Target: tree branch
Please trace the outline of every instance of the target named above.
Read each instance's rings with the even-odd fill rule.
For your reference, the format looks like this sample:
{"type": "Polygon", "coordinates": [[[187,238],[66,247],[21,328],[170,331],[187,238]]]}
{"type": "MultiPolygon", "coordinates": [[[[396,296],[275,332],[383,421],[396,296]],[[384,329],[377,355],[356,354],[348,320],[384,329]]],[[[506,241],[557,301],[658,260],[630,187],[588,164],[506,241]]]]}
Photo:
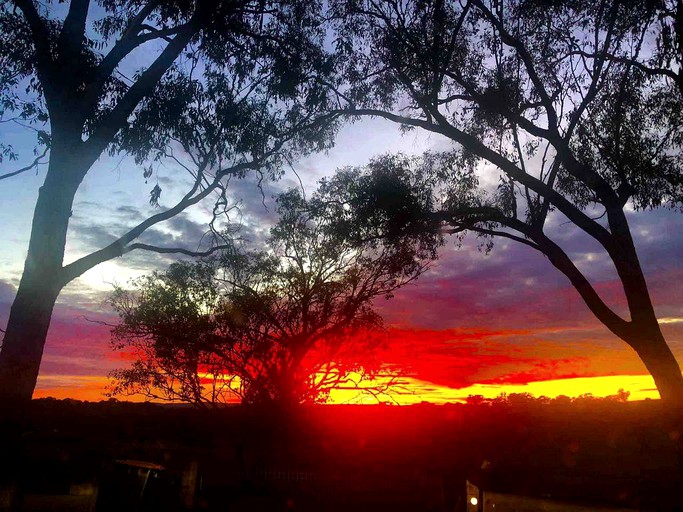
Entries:
{"type": "Polygon", "coordinates": [[[60,281],[64,285],[100,263],[123,255],[126,251],[128,244],[154,225],[171,218],[205,198],[219,186],[222,178],[231,174],[237,175],[246,169],[254,169],[261,165],[257,162],[240,164],[218,172],[213,182],[199,193],[194,195],[199,186],[199,180],[195,181],[195,186],[173,207],[165,211],[150,217],[133,228],[109,245],[101,249],[83,257],[63,267],[61,271],[60,281]]]}
{"type": "Polygon", "coordinates": [[[513,179],[532,190],[541,196],[546,198],[576,225],[599,242],[611,255],[618,250],[608,230],[593,220],[563,196],[540,180],[524,172],[515,164],[496,151],[491,149],[473,136],[449,124],[441,124],[437,125],[424,120],[401,116],[385,111],[374,109],[346,109],[338,113],[353,116],[371,116],[380,117],[396,123],[419,127],[431,132],[441,134],[457,142],[475,155],[488,161],[497,166],[513,179]]]}
{"type": "Polygon", "coordinates": [[[53,89],[53,64],[51,46],[49,32],[47,26],[39,14],[32,0],[14,0],[14,4],[21,10],[30,28],[35,49],[36,69],[39,79],[43,87],[46,100],[49,106],[55,106],[56,99],[53,89]]]}
{"type": "Polygon", "coordinates": [[[542,233],[536,233],[530,237],[539,245],[540,249],[548,258],[552,264],[566,276],[595,316],[616,335],[625,341],[630,339],[631,334],[630,322],[623,319],[609,308],[600,297],[588,280],[574,264],[564,251],[555,243],[542,233]]]}
{"type": "Polygon", "coordinates": [[[632,66],[647,75],[652,76],[664,76],[674,81],[683,93],[683,81],[681,81],[681,74],[667,68],[657,68],[649,67],[636,59],[624,56],[618,56],[604,50],[600,52],[592,53],[581,50],[573,50],[567,53],[567,56],[577,55],[589,59],[599,59],[608,60],[620,64],[632,66]]]}
{"type": "Polygon", "coordinates": [[[85,27],[89,8],[90,0],[71,0],[68,13],[64,21],[61,33],[59,38],[58,61],[58,67],[67,66],[77,67],[81,64],[72,61],[79,57],[83,42],[85,38],[85,27]]]}
{"type": "Polygon", "coordinates": [[[484,228],[474,226],[472,227],[466,228],[482,234],[498,237],[506,238],[514,241],[528,246],[534,249],[542,252],[541,248],[533,242],[525,238],[514,235],[514,234],[503,231],[484,228]]]}
{"type": "Polygon", "coordinates": [[[188,23],[180,27],[177,34],[152,64],[144,71],[140,77],[129,89],[109,114],[105,116],[95,129],[89,139],[84,144],[84,150],[86,155],[93,160],[98,157],[119,130],[123,127],[134,110],[142,99],[151,93],[165,73],[171,66],[178,56],[200,29],[200,12],[199,7],[188,23]]]}
{"type": "Polygon", "coordinates": [[[86,111],[92,109],[97,101],[107,80],[125,57],[140,44],[144,41],[135,37],[141,25],[160,3],[160,0],[154,0],[146,3],[132,19],[124,30],[120,38],[99,64],[95,71],[93,80],[86,88],[84,99],[84,103],[86,111]]]}
{"type": "Polygon", "coordinates": [[[475,4],[486,17],[496,28],[500,33],[502,41],[516,50],[519,55],[532,82],[541,99],[548,118],[548,130],[556,131],[558,123],[558,118],[551,99],[541,79],[536,70],[533,59],[521,41],[513,36],[503,25],[501,21],[479,0],[473,0],[475,4]]]}
{"type": "MultiPolygon", "coordinates": [[[[484,216],[473,219],[469,222],[453,219],[454,212],[442,212],[439,217],[454,224],[457,230],[468,229],[485,234],[507,238],[534,248],[547,256],[551,263],[567,277],[590,309],[600,321],[604,323],[613,333],[625,340],[630,336],[630,323],[619,316],[610,309],[595,290],[588,280],[576,266],[563,249],[544,234],[542,230],[519,220],[507,217],[493,208],[479,208],[475,213],[480,213],[484,216]],[[496,222],[524,235],[527,239],[502,231],[476,226],[480,222],[496,222]]],[[[467,212],[461,212],[456,215],[466,215],[467,212]]]]}
{"type": "Polygon", "coordinates": [[[221,245],[215,246],[205,251],[193,251],[182,248],[171,248],[159,247],[141,243],[135,243],[126,247],[123,251],[124,254],[135,250],[143,250],[153,252],[160,254],[182,254],[193,257],[205,257],[222,250],[232,249],[233,245],[221,245]]]}
{"type": "Polygon", "coordinates": [[[37,167],[45,162],[41,161],[46,155],[50,148],[46,146],[42,154],[36,157],[32,163],[27,166],[11,172],[1,175],[0,176],[0,180],[6,179],[28,171],[32,169],[37,167]]]}
{"type": "MultiPolygon", "coordinates": [[[[598,93],[605,86],[605,80],[600,85],[600,79],[605,61],[604,58],[594,59],[594,64],[592,74],[592,79],[588,89],[577,109],[570,116],[569,123],[566,133],[566,141],[570,140],[576,127],[578,124],[583,114],[587,109],[590,103],[594,100],[598,93]]],[[[603,45],[602,55],[607,54],[607,49],[610,45],[618,10],[619,5],[617,2],[611,11],[610,22],[603,45]]],[[[596,51],[597,49],[597,35],[598,31],[596,27],[596,51]]],[[[609,69],[611,62],[606,66],[609,69]]]]}
{"type": "MultiPolygon", "coordinates": [[[[581,104],[571,117],[569,127],[564,137],[560,136],[559,127],[559,120],[551,99],[547,92],[543,83],[537,72],[532,58],[522,41],[511,34],[497,17],[479,0],[474,0],[476,5],[499,31],[502,41],[516,50],[523,62],[533,84],[540,97],[548,116],[548,132],[552,135],[544,136],[540,131],[536,132],[532,128],[538,128],[531,123],[526,124],[519,123],[522,128],[535,135],[543,137],[550,141],[556,148],[559,156],[566,165],[568,171],[576,178],[594,190],[598,196],[606,203],[617,201],[616,195],[603,178],[597,173],[580,164],[570,149],[568,141],[571,137],[575,126],[588,104],[595,96],[601,87],[598,83],[602,70],[603,61],[598,62],[598,66],[588,91],[581,104]]],[[[616,18],[616,7],[613,11],[604,44],[605,49],[610,43],[613,29],[616,18]]]]}

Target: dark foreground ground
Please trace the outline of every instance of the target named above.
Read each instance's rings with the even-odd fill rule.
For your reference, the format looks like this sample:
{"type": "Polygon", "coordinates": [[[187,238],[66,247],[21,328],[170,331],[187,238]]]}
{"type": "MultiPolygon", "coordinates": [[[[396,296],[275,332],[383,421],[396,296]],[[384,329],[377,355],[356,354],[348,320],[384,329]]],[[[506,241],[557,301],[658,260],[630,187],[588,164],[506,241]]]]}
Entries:
{"type": "MultiPolygon", "coordinates": [[[[648,510],[683,510],[683,481],[679,455],[682,438],[679,424],[654,401],[627,403],[591,400],[544,404],[522,400],[505,403],[472,405],[362,406],[315,406],[288,413],[233,407],[217,411],[196,411],[188,408],[113,402],[89,403],[49,400],[35,400],[30,411],[18,420],[2,422],[2,487],[4,496],[13,495],[17,510],[278,510],[349,511],[372,510],[453,512],[465,510],[465,481],[469,480],[489,491],[562,500],[595,507],[608,506],[648,510]]],[[[0,494],[0,510],[9,501],[0,494]]]]}

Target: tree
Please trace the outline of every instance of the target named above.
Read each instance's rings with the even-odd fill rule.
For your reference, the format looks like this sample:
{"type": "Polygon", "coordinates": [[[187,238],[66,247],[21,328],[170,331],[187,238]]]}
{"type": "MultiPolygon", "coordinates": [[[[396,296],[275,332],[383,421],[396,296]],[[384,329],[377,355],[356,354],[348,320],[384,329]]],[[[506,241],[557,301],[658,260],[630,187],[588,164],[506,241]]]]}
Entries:
{"type": "Polygon", "coordinates": [[[307,202],[295,190],[278,197],[280,220],[272,230],[267,249],[259,251],[234,250],[197,263],[177,262],[164,273],[157,272],[136,281],[133,292],[117,288],[110,298],[122,321],[113,331],[114,348],[131,352],[135,359],[130,367],[114,372],[113,394],[141,394],[149,398],[182,401],[200,405],[214,405],[238,398],[247,403],[275,403],[284,405],[325,401],[332,389],[358,389],[379,398],[389,392],[398,379],[373,357],[373,352],[384,339],[381,317],[371,307],[376,297],[390,297],[394,290],[415,280],[426,268],[440,242],[440,235],[425,230],[389,244],[373,238],[360,243],[331,228],[330,218],[320,214],[320,195],[307,202]]]}
{"type": "Polygon", "coordinates": [[[342,111],[351,116],[376,116],[399,124],[405,129],[423,129],[451,139],[457,149],[438,155],[427,155],[421,165],[439,178],[436,187],[443,192],[441,206],[432,212],[448,233],[474,232],[488,239],[501,237],[521,243],[544,254],[569,280],[597,319],[634,349],[654,378],[662,399],[679,405],[683,400],[683,379],[679,366],[661,332],[626,215],[626,208],[680,207],[683,196],[682,154],[683,118],[680,83],[682,2],[665,1],[644,2],[615,0],[558,2],[539,0],[509,1],[465,0],[459,2],[443,0],[387,2],[337,0],[334,4],[337,50],[345,63],[335,87],[342,111]],[[564,220],[599,243],[612,262],[623,287],[630,318],[623,318],[606,302],[549,231],[548,219],[564,220]],[[487,187],[481,178],[488,172],[498,173],[498,187],[487,187]]]}
{"type": "MultiPolygon", "coordinates": [[[[1,182],[47,162],[46,176],[36,203],[25,268],[12,306],[0,354],[0,400],[4,405],[24,402],[32,396],[55,301],[65,285],[98,264],[139,248],[161,252],[190,252],[170,247],[153,247],[134,241],[146,230],[206,198],[215,197],[213,234],[221,234],[214,218],[230,209],[225,190],[231,177],[241,177],[251,170],[277,177],[280,163],[298,153],[329,146],[330,119],[319,116],[327,100],[319,79],[330,70],[330,63],[320,48],[324,34],[318,23],[319,4],[307,1],[113,0],[73,0],[69,2],[4,1],[0,7],[0,77],[2,84],[0,115],[2,123],[21,123],[38,133],[35,159],[29,165],[0,175],[1,182]],[[193,180],[180,202],[133,226],[110,245],[64,265],[65,244],[75,194],[92,165],[106,153],[130,156],[148,178],[162,162],[189,172],[193,180]]],[[[0,153],[9,161],[19,158],[12,146],[0,145],[0,153]]],[[[157,184],[150,192],[150,203],[158,205],[161,189],[157,184]]]]}

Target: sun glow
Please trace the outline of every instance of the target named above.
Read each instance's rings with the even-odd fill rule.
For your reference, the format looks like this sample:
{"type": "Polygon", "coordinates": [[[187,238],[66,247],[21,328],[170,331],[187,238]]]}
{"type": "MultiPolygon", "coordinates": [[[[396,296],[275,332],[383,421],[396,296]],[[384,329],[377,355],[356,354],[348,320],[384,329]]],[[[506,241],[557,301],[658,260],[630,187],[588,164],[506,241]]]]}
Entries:
{"type": "MultiPolygon", "coordinates": [[[[541,381],[522,384],[474,384],[467,387],[456,389],[426,381],[407,377],[401,379],[401,385],[394,390],[376,397],[362,391],[362,385],[357,389],[332,390],[328,403],[339,404],[375,404],[379,401],[401,405],[407,405],[425,402],[438,404],[458,402],[464,402],[468,396],[477,395],[490,399],[502,394],[527,393],[539,397],[555,398],[562,395],[573,397],[589,394],[596,397],[604,397],[617,394],[621,389],[630,392],[629,400],[660,399],[652,377],[648,375],[618,375],[614,376],[587,377],[541,381]]],[[[367,381],[364,385],[369,387],[378,386],[381,382],[367,381]]]]}
{"type": "MultiPolygon", "coordinates": [[[[545,396],[555,398],[561,395],[576,397],[587,394],[597,397],[616,395],[620,389],[630,392],[629,400],[659,399],[659,395],[655,387],[652,377],[648,375],[617,375],[540,381],[523,384],[474,384],[468,387],[456,389],[409,377],[402,377],[398,386],[386,393],[371,393],[376,389],[382,388],[386,382],[375,380],[359,381],[358,388],[332,389],[327,404],[368,404],[387,403],[399,405],[408,405],[426,402],[437,404],[464,402],[469,395],[479,395],[485,398],[494,398],[502,394],[528,393],[534,396],[545,396]],[[362,391],[368,387],[371,391],[362,391]]],[[[41,375],[33,398],[69,398],[81,400],[98,401],[106,399],[105,388],[109,381],[103,376],[53,375],[41,375]]],[[[122,397],[123,400],[142,401],[142,397],[122,397]]]]}

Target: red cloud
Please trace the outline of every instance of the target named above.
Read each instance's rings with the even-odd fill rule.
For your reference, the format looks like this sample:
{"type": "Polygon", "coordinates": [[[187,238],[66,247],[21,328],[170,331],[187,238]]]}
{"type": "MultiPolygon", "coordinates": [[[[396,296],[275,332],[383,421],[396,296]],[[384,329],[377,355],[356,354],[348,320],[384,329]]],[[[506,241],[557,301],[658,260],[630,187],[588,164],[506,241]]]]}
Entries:
{"type": "Polygon", "coordinates": [[[618,345],[608,352],[612,357],[613,364],[609,367],[603,366],[605,362],[604,350],[599,340],[569,347],[543,339],[544,330],[458,329],[437,330],[421,329],[391,329],[389,342],[380,357],[385,363],[403,369],[409,376],[441,386],[461,388],[477,383],[485,384],[508,383],[520,384],[545,380],[602,375],[644,373],[627,349],[618,345]]]}

